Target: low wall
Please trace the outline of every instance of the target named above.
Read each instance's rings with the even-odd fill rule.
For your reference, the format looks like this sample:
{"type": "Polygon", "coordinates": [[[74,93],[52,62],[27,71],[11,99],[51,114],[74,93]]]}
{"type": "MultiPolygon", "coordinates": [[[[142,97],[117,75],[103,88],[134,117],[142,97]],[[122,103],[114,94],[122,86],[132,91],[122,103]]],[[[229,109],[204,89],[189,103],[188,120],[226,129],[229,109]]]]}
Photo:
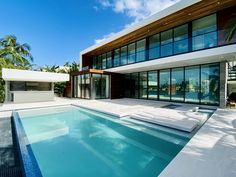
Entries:
{"type": "Polygon", "coordinates": [[[13,97],[13,102],[15,103],[19,103],[34,102],[51,101],[55,100],[54,99],[54,92],[52,91],[12,91],[11,93],[13,97]]]}

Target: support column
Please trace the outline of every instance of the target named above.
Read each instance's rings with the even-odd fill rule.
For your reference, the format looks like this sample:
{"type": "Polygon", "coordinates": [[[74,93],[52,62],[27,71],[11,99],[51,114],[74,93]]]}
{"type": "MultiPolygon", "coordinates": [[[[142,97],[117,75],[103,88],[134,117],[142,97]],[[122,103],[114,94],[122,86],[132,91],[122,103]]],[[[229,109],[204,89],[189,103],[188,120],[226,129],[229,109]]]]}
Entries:
{"type": "Polygon", "coordinates": [[[225,62],[220,62],[220,108],[226,108],[227,91],[227,77],[228,73],[227,62],[223,61],[225,62]]]}
{"type": "Polygon", "coordinates": [[[8,87],[8,81],[5,81],[5,87],[4,85],[5,89],[5,100],[4,101],[5,103],[8,102],[9,98],[8,100],[8,93],[9,95],[8,90],[9,92],[8,87]]]}

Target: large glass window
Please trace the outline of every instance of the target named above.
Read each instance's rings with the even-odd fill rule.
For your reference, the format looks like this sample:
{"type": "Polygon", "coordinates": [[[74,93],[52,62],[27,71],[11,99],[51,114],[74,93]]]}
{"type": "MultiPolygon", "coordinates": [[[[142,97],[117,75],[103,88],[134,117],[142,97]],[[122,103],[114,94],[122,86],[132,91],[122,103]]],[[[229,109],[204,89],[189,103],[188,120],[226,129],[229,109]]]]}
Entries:
{"type": "Polygon", "coordinates": [[[219,104],[219,64],[208,64],[210,65],[205,65],[201,66],[201,103],[208,104],[219,104]]]}
{"type": "Polygon", "coordinates": [[[149,59],[152,60],[150,59],[155,59],[160,57],[160,35],[158,34],[156,34],[150,37],[149,38],[149,59]]]}
{"type": "Polygon", "coordinates": [[[120,49],[116,49],[115,51],[114,49],[114,67],[116,67],[120,65],[120,49]]]}
{"type": "Polygon", "coordinates": [[[158,97],[158,72],[156,71],[149,71],[148,74],[148,99],[157,99],[158,97]]]}
{"type": "Polygon", "coordinates": [[[81,93],[82,95],[81,91],[82,93],[81,86],[81,75],[78,75],[78,79],[77,90],[77,97],[81,98],[82,97],[81,93]]]}
{"type": "Polygon", "coordinates": [[[130,81],[131,87],[131,91],[130,89],[131,93],[130,94],[131,98],[139,98],[139,73],[132,73],[131,76],[130,81]]]}
{"type": "Polygon", "coordinates": [[[188,102],[198,103],[199,101],[200,82],[200,67],[198,66],[192,66],[190,67],[186,67],[185,70],[185,87],[186,85],[185,92],[185,101],[188,102]]]}
{"type": "Polygon", "coordinates": [[[175,68],[171,70],[171,100],[176,101],[184,101],[184,84],[185,86],[184,81],[184,68],[175,68]]]}
{"type": "Polygon", "coordinates": [[[93,60],[92,64],[93,62],[93,68],[96,69],[97,69],[97,58],[98,57],[94,56],[92,62],[93,60]]]}
{"type": "Polygon", "coordinates": [[[139,97],[145,99],[147,99],[147,72],[141,72],[139,75],[139,97]]]}
{"type": "Polygon", "coordinates": [[[102,69],[106,69],[106,53],[102,55],[102,69]]]}
{"type": "Polygon", "coordinates": [[[102,67],[102,56],[100,54],[97,59],[97,63],[98,61],[97,65],[97,69],[101,69],[102,67]]]}
{"type": "Polygon", "coordinates": [[[124,85],[125,91],[124,93],[125,97],[129,98],[130,96],[131,98],[131,89],[134,89],[134,87],[132,87],[131,79],[130,78],[130,74],[125,74],[125,81],[124,85]]]}
{"type": "Polygon", "coordinates": [[[90,74],[85,74],[84,77],[84,98],[89,99],[90,97],[90,74]]]}
{"type": "Polygon", "coordinates": [[[160,76],[159,91],[159,99],[162,100],[170,100],[170,70],[168,69],[164,70],[160,70],[160,76]]]}
{"type": "Polygon", "coordinates": [[[182,25],[178,27],[174,28],[174,52],[175,54],[187,52],[188,50],[188,24],[184,24],[186,25],[182,25]]]}
{"type": "Polygon", "coordinates": [[[133,44],[129,44],[128,47],[128,63],[131,64],[129,63],[134,63],[135,61],[135,43],[131,43],[133,44]]]}
{"type": "Polygon", "coordinates": [[[166,31],[165,31],[161,33],[161,56],[168,56],[173,54],[173,30],[171,29],[166,31]]]}
{"type": "Polygon", "coordinates": [[[146,39],[145,39],[138,41],[136,44],[136,62],[138,62],[146,60],[146,39]]]}
{"type": "Polygon", "coordinates": [[[121,48],[121,55],[120,53],[121,59],[120,57],[121,61],[121,65],[126,65],[127,63],[127,46],[125,46],[121,48]]]}
{"type": "Polygon", "coordinates": [[[196,20],[192,22],[192,33],[193,39],[192,38],[193,47],[192,45],[193,50],[197,50],[207,48],[213,47],[217,45],[217,34],[216,29],[217,31],[216,20],[216,14],[212,14],[214,15],[207,16],[200,19],[196,20]]]}
{"type": "Polygon", "coordinates": [[[111,68],[112,66],[112,52],[108,52],[106,56],[107,56],[107,68],[111,68]]]}
{"type": "Polygon", "coordinates": [[[109,98],[109,76],[107,75],[102,75],[101,80],[101,98],[109,98]]]}
{"type": "Polygon", "coordinates": [[[93,99],[97,99],[101,98],[101,74],[92,74],[92,81],[91,94],[91,98],[93,99]]]}

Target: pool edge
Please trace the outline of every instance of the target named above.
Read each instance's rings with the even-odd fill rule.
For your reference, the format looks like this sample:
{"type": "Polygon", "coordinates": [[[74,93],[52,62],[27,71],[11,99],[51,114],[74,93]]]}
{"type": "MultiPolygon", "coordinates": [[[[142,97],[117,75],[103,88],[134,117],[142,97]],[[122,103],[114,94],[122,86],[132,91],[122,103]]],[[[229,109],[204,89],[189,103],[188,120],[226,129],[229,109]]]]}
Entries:
{"type": "Polygon", "coordinates": [[[33,153],[31,146],[28,142],[28,140],[21,121],[19,116],[17,112],[13,111],[12,113],[13,127],[16,137],[16,144],[19,158],[21,167],[22,169],[22,173],[24,177],[43,177],[40,169],[33,153]]]}

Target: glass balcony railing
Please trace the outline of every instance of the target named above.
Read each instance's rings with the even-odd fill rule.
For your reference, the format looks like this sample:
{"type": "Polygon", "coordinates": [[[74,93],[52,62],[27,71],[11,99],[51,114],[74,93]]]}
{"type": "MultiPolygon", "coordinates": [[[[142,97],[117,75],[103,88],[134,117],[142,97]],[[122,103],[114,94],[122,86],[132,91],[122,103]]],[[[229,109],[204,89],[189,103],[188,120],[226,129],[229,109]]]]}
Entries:
{"type": "Polygon", "coordinates": [[[105,67],[104,60],[102,65],[100,60],[98,60],[93,64],[93,68],[98,69],[105,69],[117,67],[141,62],[146,61],[158,59],[162,58],[181,54],[198,51],[231,44],[235,44],[236,42],[236,37],[232,38],[231,41],[226,41],[229,29],[225,30],[217,31],[213,31],[206,33],[194,36],[190,38],[179,38],[176,40],[172,40],[168,43],[164,43],[162,46],[160,42],[153,45],[156,47],[149,48],[149,49],[136,52],[129,55],[125,55],[118,57],[117,56],[111,60],[109,60],[109,64],[107,61],[107,67],[105,67]]]}

